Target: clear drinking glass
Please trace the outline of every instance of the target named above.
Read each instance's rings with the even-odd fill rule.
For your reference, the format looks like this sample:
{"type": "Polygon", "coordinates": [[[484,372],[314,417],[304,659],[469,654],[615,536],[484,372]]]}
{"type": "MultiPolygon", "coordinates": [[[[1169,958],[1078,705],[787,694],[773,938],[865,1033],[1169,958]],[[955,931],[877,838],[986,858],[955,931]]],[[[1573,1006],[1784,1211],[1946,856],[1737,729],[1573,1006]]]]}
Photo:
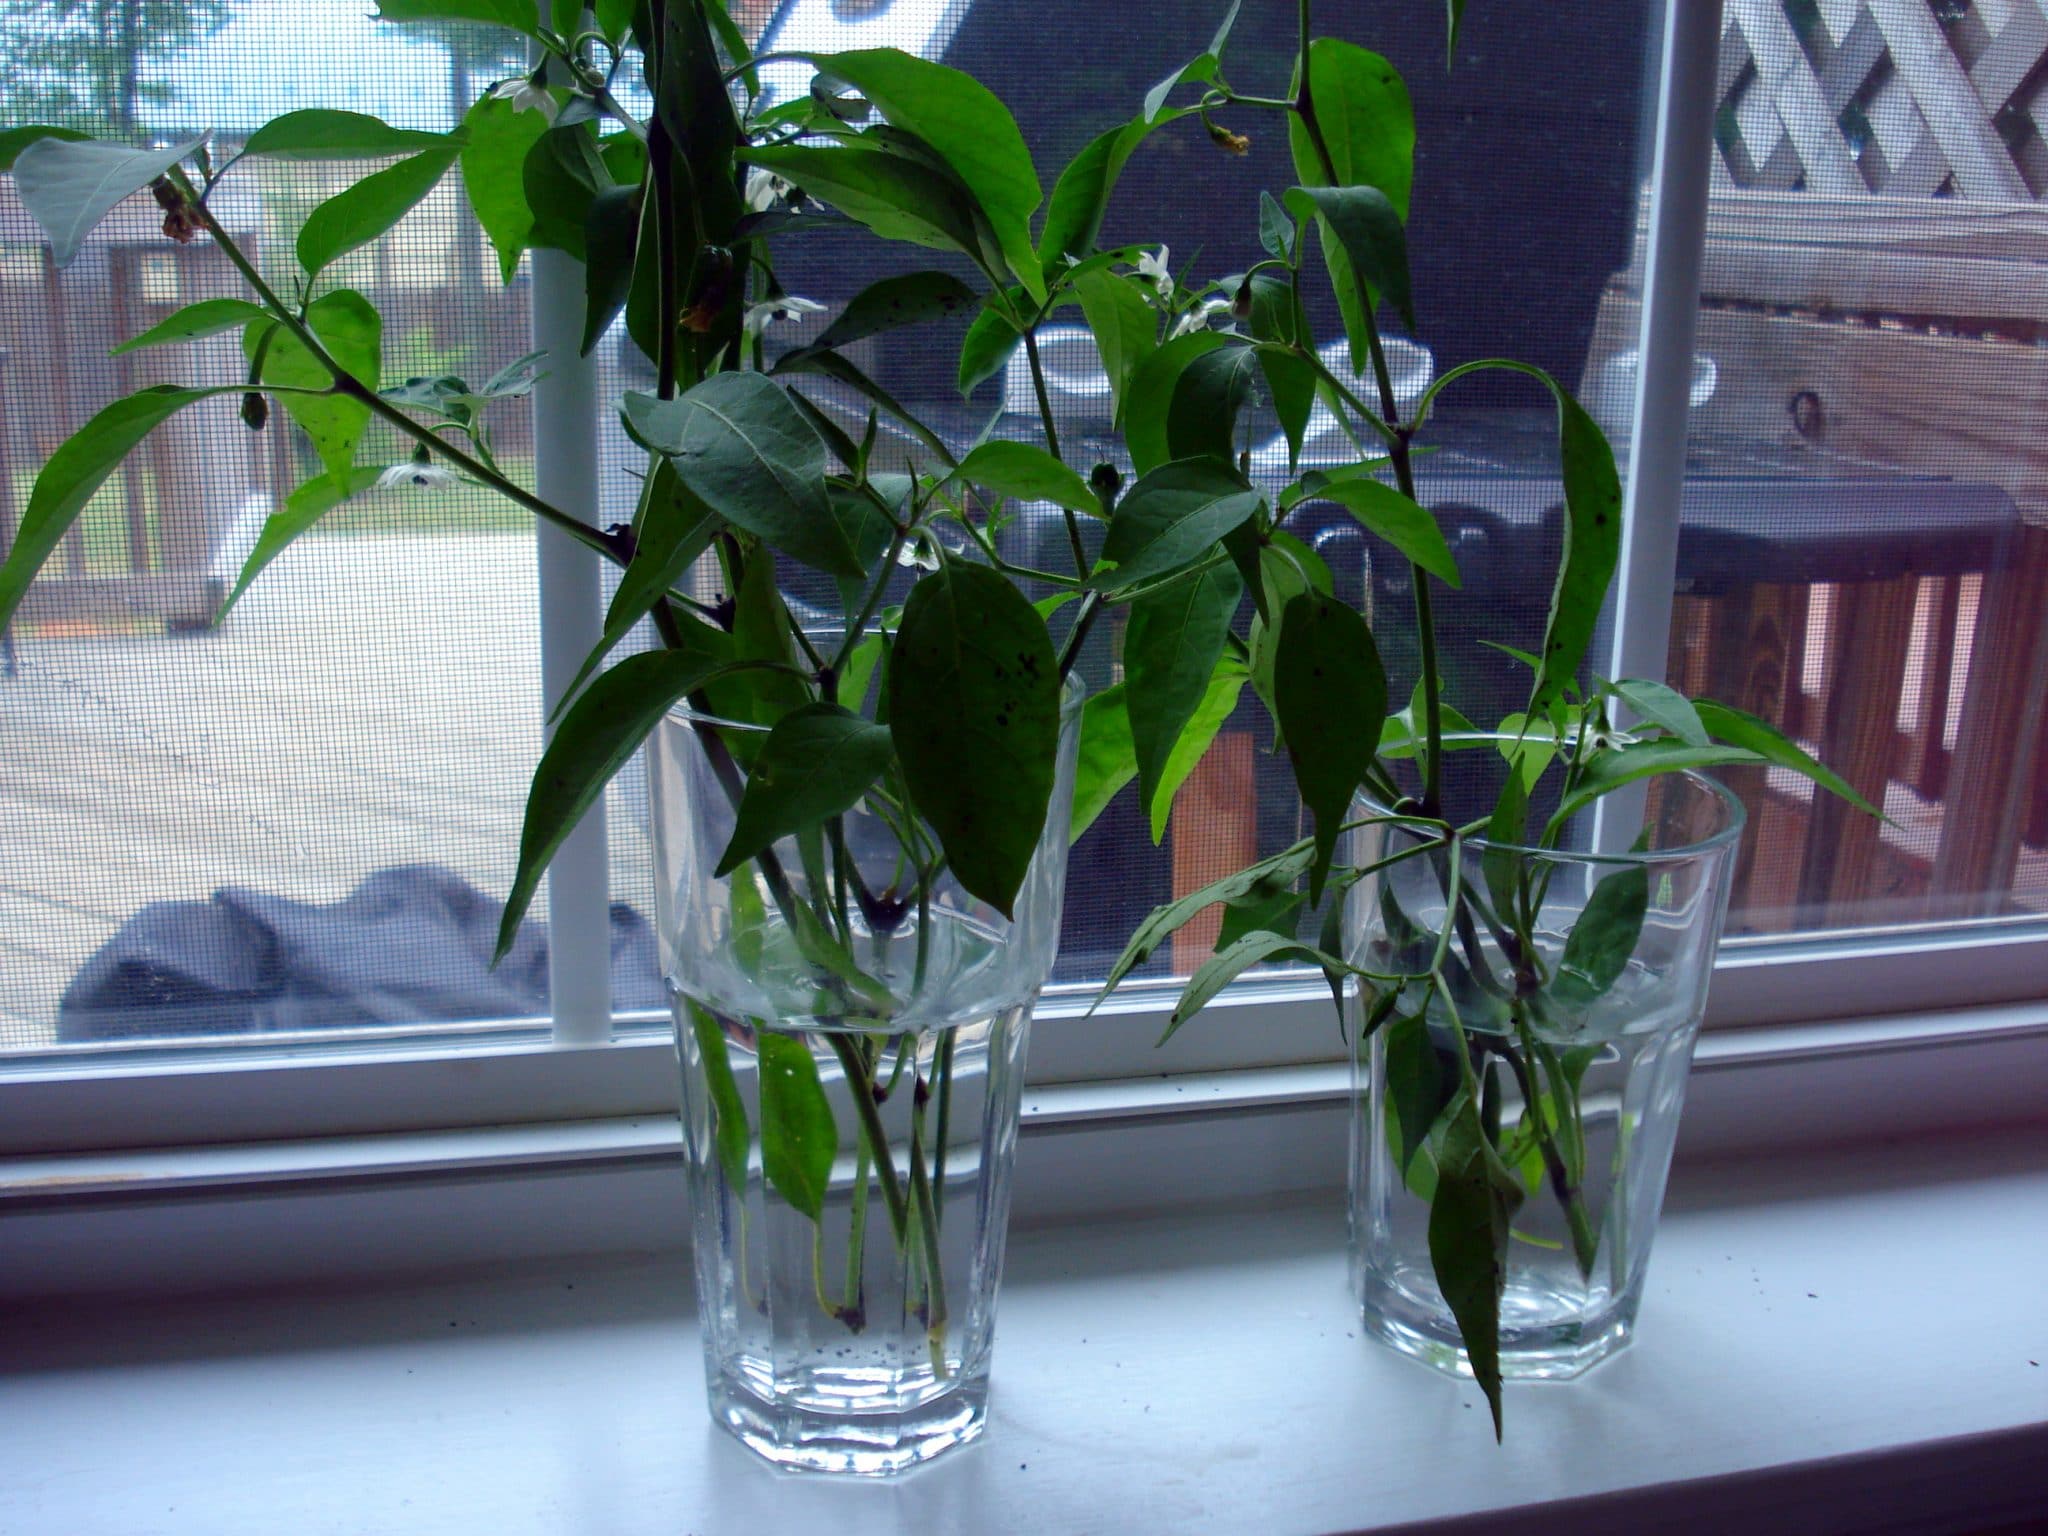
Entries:
{"type": "Polygon", "coordinates": [[[844,852],[875,901],[847,898],[826,838],[787,837],[772,846],[773,878],[754,860],[726,878],[713,873],[734,827],[734,794],[760,729],[675,711],[650,739],[651,812],[662,962],[676,1020],[701,1328],[712,1417],[761,1455],[785,1467],[877,1474],[899,1471],[973,1438],[983,1428],[1030,1011],[1053,962],[1060,921],[1083,690],[1070,682],[1063,704],[1057,775],[1043,833],[1009,919],[942,874],[919,902],[906,887],[897,830],[864,805],[841,818],[844,852]]]}
{"type": "MultiPolygon", "coordinates": [[[[1511,1009],[1517,973],[1491,923],[1475,922],[1451,941],[1448,997],[1412,982],[1354,1059],[1350,1212],[1354,1285],[1367,1329],[1390,1346],[1452,1373],[1470,1375],[1470,1364],[1431,1265],[1428,1200],[1439,1138],[1422,1133],[1459,1084],[1458,1025],[1485,1095],[1481,1117],[1522,1197],[1511,1219],[1500,1311],[1500,1369],[1507,1380],[1576,1377],[1628,1341],[1636,1319],[1744,819],[1740,800],[1706,776],[1683,772],[1608,797],[1598,829],[1582,813],[1563,842],[1619,852],[1537,850],[1464,842],[1462,888],[1487,896],[1520,877],[1534,894],[1536,965],[1520,969],[1545,979],[1537,1005],[1511,1009]],[[1607,906],[1631,886],[1644,911],[1640,929],[1610,985],[1589,997],[1563,974],[1585,958],[1566,950],[1588,904],[1612,880],[1607,906]]],[[[1361,879],[1348,905],[1347,957],[1374,971],[1409,971],[1419,933],[1432,949],[1447,915],[1448,852],[1423,851],[1361,879]]],[[[1486,811],[1507,766],[1491,741],[1447,755],[1447,804],[1486,811]]],[[[1415,828],[1377,823],[1353,832],[1352,860],[1361,868],[1421,845],[1415,828]]],[[[1354,815],[1384,814],[1362,797],[1354,815]]],[[[1352,1023],[1363,1022],[1363,998],[1352,1001],[1352,1023]]]]}

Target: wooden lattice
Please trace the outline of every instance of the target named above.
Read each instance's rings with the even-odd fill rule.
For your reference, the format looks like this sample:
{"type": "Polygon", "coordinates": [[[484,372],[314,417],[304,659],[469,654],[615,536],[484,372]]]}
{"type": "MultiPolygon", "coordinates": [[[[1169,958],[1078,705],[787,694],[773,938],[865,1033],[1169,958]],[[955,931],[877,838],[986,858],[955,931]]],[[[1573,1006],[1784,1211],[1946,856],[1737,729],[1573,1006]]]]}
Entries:
{"type": "Polygon", "coordinates": [[[1721,186],[1899,197],[1952,196],[1977,200],[2036,201],[2048,195],[2048,0],[1727,0],[1720,58],[1717,181],[1721,186]]]}

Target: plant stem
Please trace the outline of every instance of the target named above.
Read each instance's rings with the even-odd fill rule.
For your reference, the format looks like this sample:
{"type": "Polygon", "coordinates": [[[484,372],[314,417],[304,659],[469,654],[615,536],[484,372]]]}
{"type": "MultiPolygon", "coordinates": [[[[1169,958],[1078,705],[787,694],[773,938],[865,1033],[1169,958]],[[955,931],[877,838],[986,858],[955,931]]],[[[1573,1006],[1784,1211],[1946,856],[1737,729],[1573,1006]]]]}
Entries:
{"type": "Polygon", "coordinates": [[[1058,676],[1063,683],[1078,659],[1079,651],[1104,605],[1100,589],[1092,589],[1084,595],[1073,625],[1064,641],[1058,657],[1058,676]]]}
{"type": "Polygon", "coordinates": [[[922,1100],[928,1090],[920,1075],[914,1080],[918,1101],[913,1110],[909,1158],[910,1183],[917,1210],[927,1284],[927,1342],[935,1378],[944,1381],[950,1374],[945,1355],[947,1316],[938,1215],[927,1170],[923,1145],[924,1110],[922,1100]]]}
{"type": "MultiPolygon", "coordinates": [[[[1056,460],[1061,457],[1057,432],[1043,371],[1034,324],[1025,329],[1023,335],[1043,430],[1049,452],[1056,460]]],[[[1086,581],[1090,568],[1080,534],[1077,515],[1072,508],[1063,507],[1062,511],[1078,578],[1086,581]]]]}

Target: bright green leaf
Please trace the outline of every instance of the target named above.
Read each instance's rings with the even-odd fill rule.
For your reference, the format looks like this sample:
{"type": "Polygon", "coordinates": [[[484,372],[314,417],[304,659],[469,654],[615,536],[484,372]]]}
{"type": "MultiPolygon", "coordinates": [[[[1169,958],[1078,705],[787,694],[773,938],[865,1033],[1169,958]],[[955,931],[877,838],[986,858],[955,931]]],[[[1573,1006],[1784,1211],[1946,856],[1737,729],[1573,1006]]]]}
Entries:
{"type": "MultiPolygon", "coordinates": [[[[962,395],[970,395],[981,383],[1003,371],[1022,340],[1022,334],[995,308],[984,308],[971,323],[962,341],[956,386],[962,395]]],[[[1022,292],[1020,288],[1016,293],[1021,300],[1022,292]]]]}
{"type": "Polygon", "coordinates": [[[324,159],[369,159],[412,154],[451,143],[451,135],[393,127],[375,117],[350,111],[307,109],[282,114],[258,127],[243,144],[242,153],[246,156],[315,160],[324,159]]]}
{"type": "Polygon", "coordinates": [[[1317,496],[1346,508],[1366,529],[1383,538],[1411,562],[1456,588],[1462,584],[1455,560],[1433,515],[1409,497],[1380,481],[1362,478],[1334,482],[1324,487],[1317,496]]]}
{"type": "Polygon", "coordinates": [[[380,19],[397,22],[448,20],[485,23],[533,34],[538,26],[538,13],[534,0],[378,0],[380,19]]]}
{"type": "Polygon", "coordinates": [[[1648,870],[1640,864],[1612,872],[1596,884],[1567,939],[1552,985],[1559,999],[1581,1007],[1609,991],[1625,970],[1639,942],[1647,910],[1649,891],[1648,870]]]}
{"type": "Polygon", "coordinates": [[[803,1040],[761,1028],[755,1037],[758,1062],[763,1173],[769,1183],[792,1208],[816,1222],[823,1220],[823,1203],[838,1148],[837,1127],[812,1052],[803,1040]]]}
{"type": "Polygon", "coordinates": [[[1243,655],[1232,645],[1220,657],[1198,703],[1176,739],[1162,769],[1148,805],[1151,839],[1157,846],[1165,837],[1175,796],[1209,748],[1236,707],[1249,674],[1243,655]]]}
{"type": "Polygon", "coordinates": [[[1127,689],[1123,682],[1089,696],[1084,707],[1069,835],[1070,844],[1078,841],[1117,794],[1135,776],[1137,769],[1126,703],[1127,689]]]}
{"type": "Polygon", "coordinates": [[[517,113],[509,100],[485,96],[470,109],[463,120],[469,136],[460,153],[460,169],[465,192],[475,216],[498,255],[502,280],[509,284],[533,232],[535,220],[524,190],[526,160],[549,125],[539,112],[517,113]]]}
{"type": "Polygon", "coordinates": [[[259,574],[286,547],[315,524],[327,512],[375,484],[380,471],[372,466],[353,470],[340,484],[331,473],[305,482],[287,496],[284,506],[267,518],[233,588],[214,618],[216,624],[223,620],[259,574]]]}
{"type": "Polygon", "coordinates": [[[309,275],[318,274],[335,259],[382,236],[429,194],[454,163],[460,151],[458,145],[445,143],[374,173],[315,207],[306,217],[295,242],[299,263],[309,275]]]}
{"type": "Polygon", "coordinates": [[[1028,443],[992,439],[973,449],[948,478],[986,487],[1000,495],[1027,501],[1049,501],[1056,505],[1099,517],[1101,504],[1081,476],[1045,450],[1028,443]]]}
{"type": "Polygon", "coordinates": [[[197,339],[267,319],[269,313],[256,304],[233,298],[205,299],[185,306],[145,332],[111,348],[112,356],[146,348],[197,339]]]}
{"type": "Polygon", "coordinates": [[[1553,591],[1541,654],[1542,663],[1527,712],[1540,715],[1572,682],[1597,626],[1620,553],[1622,510],[1620,483],[1611,450],[1597,424],[1559,384],[1539,374],[1556,398],[1559,414],[1561,469],[1565,500],[1564,549],[1553,591]]]}
{"type": "Polygon", "coordinates": [[[1591,754],[1572,792],[1563,798],[1550,820],[1545,839],[1577,812],[1622,785],[1657,774],[1725,765],[1766,761],[1762,753],[1735,746],[1696,747],[1666,738],[1633,742],[1591,754]]]}
{"type": "Polygon", "coordinates": [[[710,1103],[713,1138],[720,1167],[729,1190],[740,1200],[746,1197],[751,1146],[751,1135],[744,1105],[732,1069],[726,1038],[716,1019],[693,999],[685,1002],[710,1103]]]}
{"type": "Polygon", "coordinates": [[[1710,737],[1693,703],[1678,691],[1661,682],[1642,679],[1623,679],[1610,685],[1610,691],[1629,705],[1644,721],[1662,728],[1675,738],[1695,746],[1708,745],[1710,737]]]}
{"type": "MultiPolygon", "coordinates": [[[[329,354],[357,383],[376,388],[381,364],[381,317],[368,300],[354,290],[338,289],[322,296],[308,307],[304,321],[329,354]]],[[[287,393],[279,396],[288,414],[306,432],[341,489],[348,485],[356,447],[371,415],[367,405],[350,396],[287,393]]],[[[243,351],[254,360],[267,329],[271,341],[263,355],[262,383],[300,390],[325,390],[333,381],[327,369],[289,331],[254,322],[244,331],[243,351]]]]}
{"type": "Polygon", "coordinates": [[[1160,943],[1210,906],[1237,898],[1271,877],[1293,881],[1308,869],[1313,857],[1313,842],[1306,839],[1155,909],[1138,927],[1110,971],[1090,1009],[1091,1014],[1132,970],[1146,962],[1160,943]]]}
{"type": "Polygon", "coordinates": [[[1231,624],[1243,594],[1243,582],[1233,565],[1219,564],[1132,602],[1122,657],[1128,684],[1127,703],[1143,805],[1154,807],[1172,752],[1200,705],[1225,650],[1231,624]]]}
{"type": "Polygon", "coordinates": [[[1330,958],[1291,935],[1266,931],[1253,931],[1224,949],[1209,956],[1191,975],[1173,1009],[1159,1043],[1163,1043],[1237,977],[1255,965],[1286,959],[1319,964],[1330,958]]]}
{"type": "Polygon", "coordinates": [[[1121,422],[1126,394],[1132,377],[1157,347],[1158,314],[1136,281],[1102,268],[1077,275],[1073,284],[1111,387],[1113,420],[1121,422]]]}
{"type": "Polygon", "coordinates": [[[1825,767],[1767,721],[1734,707],[1702,699],[1695,704],[1699,718],[1709,734],[1718,740],[1752,751],[1773,764],[1796,771],[1873,817],[1881,812],[1836,772],[1825,767]]]}

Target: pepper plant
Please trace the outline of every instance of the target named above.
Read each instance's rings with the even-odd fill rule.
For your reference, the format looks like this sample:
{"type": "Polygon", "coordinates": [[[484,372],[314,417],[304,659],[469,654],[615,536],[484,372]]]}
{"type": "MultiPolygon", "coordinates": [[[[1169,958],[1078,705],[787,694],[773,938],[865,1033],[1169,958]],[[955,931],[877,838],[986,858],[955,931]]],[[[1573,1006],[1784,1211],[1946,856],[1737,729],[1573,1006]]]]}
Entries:
{"type": "MultiPolygon", "coordinates": [[[[1387,60],[1347,40],[1312,37],[1308,1],[1253,0],[1260,24],[1298,33],[1292,77],[1248,94],[1225,74],[1235,4],[1210,44],[1077,154],[1046,191],[1011,113],[971,76],[892,49],[756,58],[720,0],[380,0],[391,22],[482,21],[518,35],[538,65],[490,89],[448,133],[401,129],[352,111],[294,110],[230,147],[203,137],[145,149],[30,125],[0,134],[0,156],[63,266],[118,201],[150,188],[172,240],[212,239],[246,280],[247,296],[195,302],[122,346],[145,349],[239,331],[248,372],[234,383],[147,387],[102,409],[43,466],[0,580],[0,626],[95,491],[150,431],[198,399],[237,393],[248,429],[278,431],[271,405],[310,440],[322,465],[269,519],[226,604],[325,513],[378,481],[471,482],[504,496],[620,568],[618,595],[534,776],[502,923],[502,954],[556,848],[657,722],[674,707],[767,728],[760,740],[699,725],[738,822],[719,871],[757,877],[813,974],[821,1010],[860,1027],[831,1037],[857,1105],[886,1094],[891,991],[862,969],[854,934],[903,923],[942,871],[1007,915],[1044,822],[1054,777],[1062,685],[1106,611],[1121,610],[1123,679],[1087,701],[1073,835],[1133,780],[1155,830],[1248,684],[1270,715],[1313,830],[1302,842],[1155,912],[1111,972],[1112,988],[1197,911],[1225,903],[1224,939],[1186,986],[1168,1033],[1252,964],[1289,959],[1321,967],[1368,1033],[1459,973],[1499,999],[1516,1032],[1486,1044],[1555,1107],[1520,1150],[1483,1124],[1473,1045],[1434,1127],[1466,1154],[1441,1164],[1433,1198],[1470,1218],[1432,1256],[1499,1424],[1492,1347],[1514,1184],[1505,1160],[1535,1152],[1566,1205],[1574,1084],[1536,1039],[1546,998],[1603,984],[1603,968],[1536,966],[1529,892],[1460,888],[1461,838],[1554,845],[1570,813],[1629,781],[1682,768],[1767,760],[1852,792],[1764,722],[1646,681],[1580,682],[1619,549],[1621,488],[1602,432],[1565,389],[1533,367],[1491,358],[1451,367],[1403,414],[1391,379],[1382,317],[1417,329],[1406,242],[1415,128],[1406,88],[1387,60]],[[654,365],[654,387],[618,404],[646,465],[631,522],[592,528],[522,486],[493,455],[489,419],[546,361],[527,357],[490,380],[383,377],[380,314],[333,275],[341,258],[384,237],[454,166],[509,279],[525,250],[567,251],[586,274],[585,354],[620,323],[654,365]],[[1443,763],[1465,721],[1442,691],[1432,589],[1460,581],[1450,545],[1416,493],[1415,467],[1437,398],[1474,371],[1525,373],[1555,398],[1564,538],[1545,632],[1499,639],[1532,647],[1527,705],[1504,729],[1563,779],[1545,824],[1531,827],[1526,776],[1465,820],[1444,803],[1443,763]],[[1263,117],[1288,137],[1295,184],[1239,190],[1247,237],[1216,281],[1175,284],[1156,241],[1102,249],[1098,237],[1122,169],[1153,133],[1193,131],[1238,154],[1263,117]],[[1022,355],[1035,388],[1041,440],[951,441],[855,364],[851,343],[969,313],[957,381],[968,392],[1022,355]],[[1335,862],[1362,789],[1446,872],[1449,918],[1396,969],[1372,971],[1343,957],[1338,915],[1363,871],[1335,862]],[[1420,681],[1391,715],[1374,622],[1333,594],[1330,572],[1289,523],[1310,502],[1335,503],[1411,570],[1420,681]],[[814,229],[849,227],[953,257],[946,268],[885,277],[849,301],[814,344],[768,359],[763,328],[810,305],[777,280],[776,254],[814,229]],[[267,159],[379,163],[305,215],[288,278],[266,278],[209,208],[244,163],[267,159]],[[1079,463],[1061,442],[1040,356],[1039,333],[1073,309],[1094,335],[1113,395],[1122,461],[1079,463]],[[798,899],[769,845],[794,833],[827,859],[839,819],[859,805],[900,829],[899,879],[874,890],[845,868],[798,899]],[[1295,455],[1319,403],[1359,447],[1354,462],[1262,485],[1250,476],[1251,403],[1263,397],[1295,455]],[[1057,509],[1071,567],[1050,571],[1007,559],[1002,533],[1021,506],[1057,509]],[[832,580],[841,604],[828,634],[785,596],[797,566],[832,580]],[[1310,321],[1326,283],[1355,367],[1346,378],[1327,365],[1310,321]],[[373,418],[403,434],[412,457],[379,473],[357,461],[373,418]],[[782,98],[763,88],[769,64],[810,70],[810,89],[782,98]],[[866,402],[865,424],[827,408],[819,382],[866,402]],[[612,660],[643,619],[659,645],[612,660]],[[702,560],[715,567],[715,598],[685,578],[702,560]],[[1420,790],[1403,795],[1392,765],[1414,762],[1420,790]],[[1617,703],[1644,723],[1617,730],[1617,703]]],[[[770,1185],[799,1210],[814,1207],[834,1154],[798,1073],[758,1130],[770,1185]]],[[[901,1245],[937,1224],[915,1149],[901,1178],[867,1118],[857,1130],[901,1245]]],[[[1627,956],[1640,903],[1589,906],[1578,950],[1627,956]]],[[[721,1153],[752,1136],[734,1095],[714,1091],[721,1153]]],[[[860,1308],[820,1299],[851,1328],[860,1308]]]]}

